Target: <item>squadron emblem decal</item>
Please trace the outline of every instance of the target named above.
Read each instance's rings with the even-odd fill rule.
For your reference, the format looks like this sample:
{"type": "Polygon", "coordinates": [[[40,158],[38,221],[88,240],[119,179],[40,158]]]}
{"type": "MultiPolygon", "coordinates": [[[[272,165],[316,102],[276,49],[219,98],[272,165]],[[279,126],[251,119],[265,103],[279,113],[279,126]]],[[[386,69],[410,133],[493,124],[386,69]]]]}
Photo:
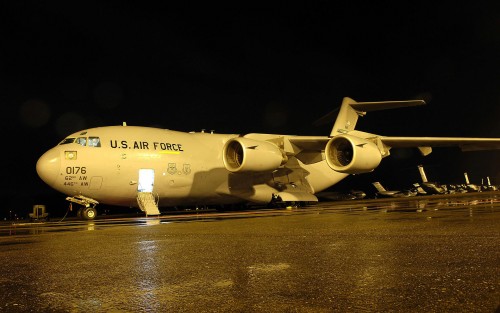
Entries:
{"type": "Polygon", "coordinates": [[[172,175],[173,175],[177,172],[176,163],[170,163],[168,164],[168,168],[167,172],[172,175]]]}

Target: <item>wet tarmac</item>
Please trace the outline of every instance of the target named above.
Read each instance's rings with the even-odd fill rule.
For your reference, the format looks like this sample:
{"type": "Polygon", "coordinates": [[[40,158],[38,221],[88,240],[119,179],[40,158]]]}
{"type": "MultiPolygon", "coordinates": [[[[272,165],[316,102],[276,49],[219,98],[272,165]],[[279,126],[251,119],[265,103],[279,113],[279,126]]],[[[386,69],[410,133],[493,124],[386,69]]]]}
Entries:
{"type": "Polygon", "coordinates": [[[499,192],[446,197],[427,197],[418,199],[383,199],[360,201],[322,203],[309,208],[215,213],[164,214],[159,218],[109,218],[86,222],[73,220],[44,223],[3,223],[0,227],[0,259],[3,265],[0,280],[0,312],[368,312],[498,312],[500,307],[500,196],[499,192]]]}

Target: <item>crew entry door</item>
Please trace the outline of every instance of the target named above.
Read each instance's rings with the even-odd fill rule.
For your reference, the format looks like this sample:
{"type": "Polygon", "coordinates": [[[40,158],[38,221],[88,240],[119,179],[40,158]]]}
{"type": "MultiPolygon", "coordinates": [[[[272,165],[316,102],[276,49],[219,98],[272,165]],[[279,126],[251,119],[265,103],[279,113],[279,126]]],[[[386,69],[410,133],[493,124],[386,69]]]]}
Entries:
{"type": "Polygon", "coordinates": [[[152,169],[140,169],[139,171],[139,175],[138,192],[151,192],[153,191],[154,181],[154,170],[152,169]]]}

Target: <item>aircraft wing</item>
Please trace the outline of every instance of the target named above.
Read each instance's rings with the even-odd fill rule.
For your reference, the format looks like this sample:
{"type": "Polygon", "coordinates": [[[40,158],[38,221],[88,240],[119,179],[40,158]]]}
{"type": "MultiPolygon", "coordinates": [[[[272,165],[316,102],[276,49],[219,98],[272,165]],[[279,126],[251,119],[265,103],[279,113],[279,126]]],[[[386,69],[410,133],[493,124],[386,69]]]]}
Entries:
{"type": "MultiPolygon", "coordinates": [[[[500,138],[477,138],[471,137],[467,138],[461,137],[403,137],[379,136],[372,134],[353,131],[352,133],[357,137],[376,142],[382,142],[387,151],[393,148],[418,148],[422,155],[426,156],[432,152],[432,147],[457,147],[464,151],[496,150],[500,150],[500,138]]],[[[307,160],[305,157],[305,151],[323,151],[332,138],[320,136],[293,136],[287,138],[293,147],[292,150],[300,154],[300,159],[304,162],[314,162],[319,161],[318,156],[308,155],[307,160]]],[[[383,153],[385,157],[389,153],[383,153]]]]}
{"type": "Polygon", "coordinates": [[[452,137],[391,137],[379,136],[380,140],[387,146],[396,148],[413,147],[421,148],[430,147],[458,147],[463,151],[493,150],[497,150],[500,149],[500,138],[474,138],[452,137]]]}
{"type": "MultiPolygon", "coordinates": [[[[378,138],[387,146],[393,148],[402,148],[439,147],[458,147],[463,151],[494,150],[500,150],[500,138],[485,138],[463,137],[404,137],[382,136],[373,135],[371,136],[360,136],[365,139],[372,138],[378,138]]],[[[325,146],[331,138],[323,136],[297,136],[295,137],[289,137],[289,141],[296,146],[303,150],[323,150],[325,146]]]]}

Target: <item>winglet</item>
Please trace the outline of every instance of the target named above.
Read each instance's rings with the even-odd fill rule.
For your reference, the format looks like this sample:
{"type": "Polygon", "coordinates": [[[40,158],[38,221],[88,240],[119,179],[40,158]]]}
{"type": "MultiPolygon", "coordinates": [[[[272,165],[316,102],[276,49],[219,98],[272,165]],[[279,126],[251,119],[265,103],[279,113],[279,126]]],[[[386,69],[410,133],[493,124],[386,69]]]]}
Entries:
{"type": "Polygon", "coordinates": [[[426,104],[424,100],[391,101],[373,102],[358,102],[348,97],[344,97],[342,103],[341,107],[334,125],[331,132],[330,136],[334,136],[341,133],[346,133],[355,129],[356,124],[359,116],[365,116],[366,112],[380,110],[391,109],[403,107],[408,107],[422,105],[426,104]]]}

